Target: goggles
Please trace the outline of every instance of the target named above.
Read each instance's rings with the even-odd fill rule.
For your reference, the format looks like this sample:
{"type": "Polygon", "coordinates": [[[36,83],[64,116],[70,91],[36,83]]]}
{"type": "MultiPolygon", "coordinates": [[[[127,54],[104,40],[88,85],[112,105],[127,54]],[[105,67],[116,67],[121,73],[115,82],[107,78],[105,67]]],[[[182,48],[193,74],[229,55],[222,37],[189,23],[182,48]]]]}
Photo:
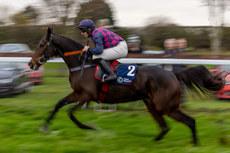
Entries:
{"type": "Polygon", "coordinates": [[[81,29],[81,33],[82,32],[84,33],[88,31],[88,29],[81,29]]]}

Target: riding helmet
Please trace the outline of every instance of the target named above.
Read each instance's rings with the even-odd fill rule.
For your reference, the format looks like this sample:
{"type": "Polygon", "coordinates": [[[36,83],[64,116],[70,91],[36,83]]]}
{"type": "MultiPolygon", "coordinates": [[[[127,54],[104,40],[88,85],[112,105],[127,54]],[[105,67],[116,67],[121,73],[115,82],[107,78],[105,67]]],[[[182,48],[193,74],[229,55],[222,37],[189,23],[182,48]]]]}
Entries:
{"type": "Polygon", "coordinates": [[[90,19],[85,19],[81,21],[78,26],[79,29],[89,29],[89,28],[93,30],[95,29],[95,23],[90,19]]]}

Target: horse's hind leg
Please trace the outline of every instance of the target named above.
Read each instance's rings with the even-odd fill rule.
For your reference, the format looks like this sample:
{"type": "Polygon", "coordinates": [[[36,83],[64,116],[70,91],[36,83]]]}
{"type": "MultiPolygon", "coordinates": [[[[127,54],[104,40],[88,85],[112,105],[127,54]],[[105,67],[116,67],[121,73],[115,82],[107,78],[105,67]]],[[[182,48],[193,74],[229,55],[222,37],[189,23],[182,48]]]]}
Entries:
{"type": "Polygon", "coordinates": [[[71,108],[68,114],[70,119],[80,128],[83,129],[93,129],[95,128],[85,125],[77,120],[78,119],[74,116],[73,112],[74,114],[74,112],[78,107],[83,105],[85,103],[82,103],[78,102],[75,106],[71,108]]]}
{"type": "Polygon", "coordinates": [[[53,110],[46,120],[45,124],[42,126],[41,126],[39,130],[42,132],[48,132],[49,128],[48,129],[48,125],[60,108],[61,108],[65,105],[73,102],[75,101],[70,99],[72,99],[72,94],[69,94],[69,95],[59,101],[58,102],[53,110]]]}
{"type": "Polygon", "coordinates": [[[169,113],[168,116],[169,116],[175,119],[176,120],[181,122],[185,124],[190,128],[192,132],[193,140],[194,145],[197,145],[197,141],[196,130],[195,120],[191,117],[190,117],[179,110],[175,110],[175,111],[169,113]]]}
{"type": "Polygon", "coordinates": [[[163,114],[161,112],[157,111],[154,105],[153,104],[150,100],[144,100],[145,105],[147,106],[148,110],[154,118],[158,123],[161,128],[161,130],[160,134],[153,140],[157,141],[162,139],[165,134],[169,131],[169,129],[163,117],[163,114]]]}

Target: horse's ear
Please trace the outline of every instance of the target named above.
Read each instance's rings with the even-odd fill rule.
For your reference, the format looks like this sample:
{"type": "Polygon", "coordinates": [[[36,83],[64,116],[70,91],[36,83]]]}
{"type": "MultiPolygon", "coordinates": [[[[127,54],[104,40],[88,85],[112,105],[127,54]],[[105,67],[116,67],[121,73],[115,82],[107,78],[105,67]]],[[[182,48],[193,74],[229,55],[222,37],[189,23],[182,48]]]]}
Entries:
{"type": "Polygon", "coordinates": [[[51,35],[53,32],[53,28],[49,27],[48,27],[46,35],[46,37],[49,41],[51,35]]]}

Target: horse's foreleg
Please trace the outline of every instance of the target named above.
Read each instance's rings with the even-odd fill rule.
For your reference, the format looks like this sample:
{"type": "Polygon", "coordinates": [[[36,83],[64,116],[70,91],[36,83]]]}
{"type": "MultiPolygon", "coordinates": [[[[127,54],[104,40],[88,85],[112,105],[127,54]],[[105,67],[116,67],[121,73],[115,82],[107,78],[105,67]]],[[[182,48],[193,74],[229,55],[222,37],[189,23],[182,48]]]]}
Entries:
{"type": "Polygon", "coordinates": [[[179,110],[175,110],[175,111],[169,113],[168,116],[169,116],[175,119],[176,120],[181,122],[185,124],[190,128],[192,132],[193,140],[194,145],[197,145],[197,140],[196,131],[195,120],[191,117],[190,117],[179,110]]]}
{"type": "Polygon", "coordinates": [[[84,124],[78,121],[76,117],[75,117],[73,113],[74,113],[74,112],[78,107],[83,105],[85,103],[81,103],[79,101],[76,105],[69,110],[69,117],[79,128],[84,129],[95,129],[95,128],[84,124]]]}
{"type": "Polygon", "coordinates": [[[71,103],[75,101],[71,98],[72,96],[72,94],[69,94],[69,95],[59,101],[58,102],[53,110],[46,120],[45,124],[42,126],[41,126],[39,130],[42,132],[48,132],[49,129],[48,126],[50,122],[54,117],[56,113],[57,113],[59,109],[63,107],[63,106],[71,103]]]}
{"type": "Polygon", "coordinates": [[[145,105],[147,106],[148,110],[151,114],[153,117],[158,123],[161,128],[161,130],[160,134],[153,140],[157,141],[162,139],[165,134],[169,131],[169,129],[163,117],[163,114],[161,112],[157,111],[155,107],[151,101],[152,100],[144,100],[145,105]]]}

